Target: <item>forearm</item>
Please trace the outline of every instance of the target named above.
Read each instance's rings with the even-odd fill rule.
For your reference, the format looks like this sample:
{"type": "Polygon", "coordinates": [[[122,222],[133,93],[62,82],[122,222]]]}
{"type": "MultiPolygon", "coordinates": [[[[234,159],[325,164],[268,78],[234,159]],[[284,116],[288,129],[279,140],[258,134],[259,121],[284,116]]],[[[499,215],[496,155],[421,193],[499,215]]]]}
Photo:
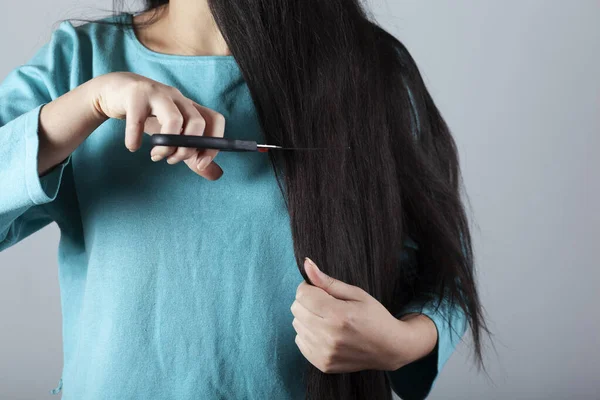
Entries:
{"type": "Polygon", "coordinates": [[[42,175],[64,160],[97,128],[108,118],[98,111],[94,104],[96,91],[101,83],[97,78],[86,82],[45,105],[41,108],[38,135],[39,139],[38,160],[38,174],[42,175]]]}

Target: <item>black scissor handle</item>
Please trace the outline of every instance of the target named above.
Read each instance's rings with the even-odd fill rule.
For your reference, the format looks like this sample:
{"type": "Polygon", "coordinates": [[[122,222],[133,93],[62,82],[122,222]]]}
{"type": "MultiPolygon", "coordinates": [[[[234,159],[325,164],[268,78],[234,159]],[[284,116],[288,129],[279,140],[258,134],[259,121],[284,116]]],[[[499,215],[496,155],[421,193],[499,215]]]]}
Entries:
{"type": "Polygon", "coordinates": [[[252,141],[204,136],[195,136],[168,134],[153,134],[150,139],[152,146],[162,146],[183,147],[187,147],[205,149],[217,149],[221,151],[258,151],[257,145],[257,141],[252,141]]]}

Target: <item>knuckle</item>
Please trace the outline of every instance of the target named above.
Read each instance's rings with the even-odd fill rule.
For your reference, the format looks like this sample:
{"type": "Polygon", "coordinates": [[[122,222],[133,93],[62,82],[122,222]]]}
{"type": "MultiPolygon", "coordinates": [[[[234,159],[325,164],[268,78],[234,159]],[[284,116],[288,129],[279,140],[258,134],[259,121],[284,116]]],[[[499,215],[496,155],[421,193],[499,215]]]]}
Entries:
{"type": "Polygon", "coordinates": [[[173,113],[169,115],[166,120],[166,124],[173,125],[177,125],[179,126],[183,124],[184,120],[183,116],[181,114],[175,113],[173,113]]]}
{"type": "Polygon", "coordinates": [[[139,85],[139,90],[141,91],[154,92],[158,91],[162,85],[155,81],[150,80],[144,81],[139,81],[140,87],[139,85]]]}
{"type": "Polygon", "coordinates": [[[327,290],[331,290],[333,288],[337,281],[333,278],[329,278],[327,282],[327,290]]]}
{"type": "Polygon", "coordinates": [[[144,80],[135,79],[130,81],[126,84],[126,92],[130,95],[128,96],[135,97],[140,92],[145,91],[151,88],[150,84],[151,82],[144,80]]]}
{"type": "Polygon", "coordinates": [[[205,119],[201,116],[199,116],[198,119],[198,124],[204,128],[207,124],[205,119]]]}
{"type": "Polygon", "coordinates": [[[326,350],[324,355],[328,358],[334,357],[333,356],[334,351],[338,348],[339,344],[338,340],[335,336],[331,335],[327,335],[324,340],[325,340],[327,350],[326,350]]]}
{"type": "Polygon", "coordinates": [[[351,316],[350,318],[347,314],[341,313],[342,314],[338,315],[332,319],[331,318],[330,325],[335,333],[343,333],[349,331],[352,325],[351,320],[351,316]]]}
{"type": "Polygon", "coordinates": [[[327,373],[333,373],[334,369],[334,359],[332,355],[328,353],[327,352],[324,356],[319,368],[322,372],[327,373]]]}
{"type": "Polygon", "coordinates": [[[331,347],[332,351],[332,357],[335,357],[338,353],[343,347],[343,341],[341,338],[337,337],[336,337],[332,339],[331,347]]]}
{"type": "Polygon", "coordinates": [[[191,110],[197,111],[196,104],[193,100],[189,98],[182,95],[183,96],[182,103],[185,107],[191,110]]]}
{"type": "Polygon", "coordinates": [[[339,328],[343,330],[349,329],[352,325],[354,318],[353,314],[350,312],[346,312],[342,314],[338,323],[339,328]]]}
{"type": "Polygon", "coordinates": [[[173,96],[182,96],[182,93],[179,88],[172,86],[167,86],[167,91],[173,96]]]}
{"type": "Polygon", "coordinates": [[[141,114],[135,113],[131,113],[130,111],[127,116],[127,120],[130,124],[132,127],[136,127],[137,125],[141,125],[145,124],[146,117],[141,114]]]}
{"type": "Polygon", "coordinates": [[[224,128],[226,121],[226,120],[223,114],[217,113],[216,114],[214,119],[215,121],[215,125],[221,128],[224,128]]]}
{"type": "Polygon", "coordinates": [[[173,149],[171,147],[163,146],[159,146],[154,152],[159,155],[161,155],[164,157],[171,155],[173,153],[173,149]]]}
{"type": "Polygon", "coordinates": [[[331,320],[331,326],[337,331],[341,331],[347,328],[347,324],[348,326],[345,316],[338,316],[331,320]]]}
{"type": "Polygon", "coordinates": [[[147,103],[146,96],[140,94],[138,91],[129,89],[125,93],[123,98],[125,107],[127,111],[129,117],[139,106],[141,104],[147,103]]]}
{"type": "Polygon", "coordinates": [[[192,148],[187,148],[185,154],[185,158],[187,159],[193,157],[197,154],[197,150],[192,148]]]}
{"type": "Polygon", "coordinates": [[[355,288],[357,296],[358,297],[364,297],[369,296],[368,292],[366,292],[363,288],[359,287],[357,287],[355,288]]]}
{"type": "Polygon", "coordinates": [[[190,157],[195,153],[194,149],[187,148],[183,147],[179,147],[176,153],[176,154],[179,158],[184,159],[186,159],[190,157]]]}
{"type": "Polygon", "coordinates": [[[323,368],[322,372],[326,374],[330,374],[334,373],[333,365],[331,364],[325,364],[323,367],[323,368]]]}
{"type": "Polygon", "coordinates": [[[302,286],[300,286],[297,288],[296,295],[296,300],[300,300],[303,296],[304,295],[304,291],[302,286]]]}
{"type": "Polygon", "coordinates": [[[201,116],[195,116],[191,118],[190,118],[188,122],[188,126],[192,126],[195,128],[197,128],[202,130],[206,127],[206,123],[205,119],[201,116]]]}

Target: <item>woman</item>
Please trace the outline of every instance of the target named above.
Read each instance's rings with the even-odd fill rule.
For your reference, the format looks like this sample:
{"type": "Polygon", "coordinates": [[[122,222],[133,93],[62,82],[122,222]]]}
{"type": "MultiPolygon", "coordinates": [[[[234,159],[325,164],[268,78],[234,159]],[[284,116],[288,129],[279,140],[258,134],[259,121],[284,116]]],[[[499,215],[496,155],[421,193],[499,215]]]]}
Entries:
{"type": "Polygon", "coordinates": [[[403,398],[426,398],[439,372],[470,324],[477,358],[481,361],[480,332],[485,329],[475,283],[469,230],[459,191],[459,167],[455,145],[408,52],[397,40],[367,18],[357,1],[306,1],[148,0],[144,14],[121,13],[77,27],[65,20],[53,33],[52,38],[28,63],[12,71],[0,87],[0,178],[0,237],[3,250],[54,221],[60,228],[59,274],[63,315],[64,365],[59,387],[63,399],[390,399],[392,389],[403,398]],[[310,150],[236,153],[204,149],[152,147],[148,133],[229,137],[310,150]]]}

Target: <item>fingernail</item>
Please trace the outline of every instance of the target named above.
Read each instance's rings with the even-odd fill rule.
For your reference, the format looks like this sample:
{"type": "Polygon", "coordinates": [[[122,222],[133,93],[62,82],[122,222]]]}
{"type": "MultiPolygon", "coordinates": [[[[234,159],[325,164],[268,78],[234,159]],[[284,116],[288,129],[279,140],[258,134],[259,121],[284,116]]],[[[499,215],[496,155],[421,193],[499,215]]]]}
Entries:
{"type": "Polygon", "coordinates": [[[305,257],[305,262],[309,263],[310,264],[316,268],[318,271],[319,269],[315,263],[308,257],[305,257]]]}
{"type": "Polygon", "coordinates": [[[328,275],[321,271],[318,267],[315,262],[308,257],[305,257],[305,261],[310,264],[312,264],[317,271],[318,275],[322,278],[320,279],[325,279],[329,276],[328,275]]]}
{"type": "Polygon", "coordinates": [[[176,163],[177,159],[176,161],[176,158],[172,157],[168,157],[170,158],[167,158],[167,162],[168,164],[172,164],[176,163]]]}
{"type": "Polygon", "coordinates": [[[209,165],[211,161],[211,157],[209,156],[205,156],[201,158],[197,166],[198,170],[202,171],[203,170],[209,165]]]}
{"type": "Polygon", "coordinates": [[[153,155],[152,157],[151,155],[151,160],[155,162],[160,161],[163,157],[160,155],[153,155]]]}

